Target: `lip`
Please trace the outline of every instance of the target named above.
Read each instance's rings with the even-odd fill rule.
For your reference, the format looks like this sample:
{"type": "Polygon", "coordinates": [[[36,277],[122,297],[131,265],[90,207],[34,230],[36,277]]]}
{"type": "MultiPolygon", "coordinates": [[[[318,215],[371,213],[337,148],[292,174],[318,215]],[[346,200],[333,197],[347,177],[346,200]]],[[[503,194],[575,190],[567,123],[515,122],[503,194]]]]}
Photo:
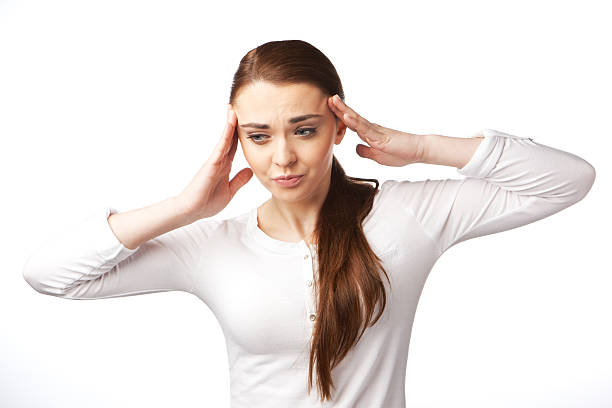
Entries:
{"type": "Polygon", "coordinates": [[[300,182],[303,177],[303,175],[298,175],[300,176],[296,176],[287,178],[278,178],[272,179],[279,185],[285,187],[291,187],[296,185],[300,182]]]}
{"type": "Polygon", "coordinates": [[[277,180],[285,180],[297,177],[300,177],[304,175],[299,175],[295,174],[293,175],[285,175],[274,178],[272,179],[277,180]]]}

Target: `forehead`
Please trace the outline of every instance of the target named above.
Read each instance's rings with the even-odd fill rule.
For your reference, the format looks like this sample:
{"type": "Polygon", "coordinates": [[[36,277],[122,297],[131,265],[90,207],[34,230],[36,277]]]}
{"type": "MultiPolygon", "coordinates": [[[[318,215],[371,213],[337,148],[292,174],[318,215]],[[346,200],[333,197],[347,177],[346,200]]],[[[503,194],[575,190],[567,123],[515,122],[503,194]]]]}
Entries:
{"type": "Polygon", "coordinates": [[[246,122],[255,121],[269,123],[277,120],[282,121],[291,116],[313,113],[324,113],[327,106],[327,97],[318,87],[308,84],[275,85],[268,82],[258,81],[247,86],[240,91],[233,105],[239,122],[246,122]]]}

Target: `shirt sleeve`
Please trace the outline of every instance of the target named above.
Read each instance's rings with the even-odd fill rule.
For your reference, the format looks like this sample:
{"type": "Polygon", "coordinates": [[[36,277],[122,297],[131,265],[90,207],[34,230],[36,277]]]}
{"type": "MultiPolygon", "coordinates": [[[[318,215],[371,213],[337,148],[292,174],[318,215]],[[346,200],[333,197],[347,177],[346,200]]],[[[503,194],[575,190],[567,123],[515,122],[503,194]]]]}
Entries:
{"type": "Polygon", "coordinates": [[[492,129],[482,129],[481,134],[483,139],[468,163],[456,171],[466,177],[462,179],[452,179],[413,181],[386,180],[380,188],[415,218],[429,237],[438,245],[439,256],[455,244],[476,237],[492,234],[522,226],[552,215],[570,206],[584,198],[594,182],[596,172],[591,164],[574,154],[535,142],[532,138],[516,136],[492,129]]]}
{"type": "Polygon", "coordinates": [[[185,291],[193,294],[194,279],[201,252],[201,244],[205,236],[203,225],[207,222],[213,223],[218,221],[201,220],[168,232],[143,243],[135,249],[129,249],[122,244],[114,234],[108,222],[108,215],[119,212],[111,207],[105,207],[83,220],[74,227],[63,232],[61,236],[50,239],[37,249],[27,260],[23,269],[23,277],[34,289],[41,293],[69,299],[97,299],[119,297],[166,291],[185,291]]]}

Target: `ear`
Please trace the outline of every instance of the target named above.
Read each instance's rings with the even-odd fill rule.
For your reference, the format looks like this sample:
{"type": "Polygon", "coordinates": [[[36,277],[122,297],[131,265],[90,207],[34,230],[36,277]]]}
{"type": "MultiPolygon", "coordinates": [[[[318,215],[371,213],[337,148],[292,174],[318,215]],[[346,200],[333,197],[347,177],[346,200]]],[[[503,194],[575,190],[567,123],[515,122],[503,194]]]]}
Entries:
{"type": "Polygon", "coordinates": [[[336,132],[334,144],[338,145],[339,144],[340,144],[344,137],[347,127],[345,123],[341,120],[340,121],[337,117],[335,118],[336,122],[336,132]]]}

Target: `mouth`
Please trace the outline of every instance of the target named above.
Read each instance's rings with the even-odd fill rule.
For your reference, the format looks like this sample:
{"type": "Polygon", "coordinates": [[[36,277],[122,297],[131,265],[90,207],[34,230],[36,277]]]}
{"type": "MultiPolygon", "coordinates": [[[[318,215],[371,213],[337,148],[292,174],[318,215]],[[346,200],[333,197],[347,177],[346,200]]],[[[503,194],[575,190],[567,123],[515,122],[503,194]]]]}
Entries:
{"type": "Polygon", "coordinates": [[[284,176],[278,177],[273,179],[277,184],[283,187],[291,187],[296,185],[300,183],[300,182],[303,177],[303,175],[296,175],[292,176],[284,176]]]}
{"type": "Polygon", "coordinates": [[[287,180],[295,178],[301,177],[304,175],[285,175],[281,176],[273,178],[275,180],[287,180]]]}

